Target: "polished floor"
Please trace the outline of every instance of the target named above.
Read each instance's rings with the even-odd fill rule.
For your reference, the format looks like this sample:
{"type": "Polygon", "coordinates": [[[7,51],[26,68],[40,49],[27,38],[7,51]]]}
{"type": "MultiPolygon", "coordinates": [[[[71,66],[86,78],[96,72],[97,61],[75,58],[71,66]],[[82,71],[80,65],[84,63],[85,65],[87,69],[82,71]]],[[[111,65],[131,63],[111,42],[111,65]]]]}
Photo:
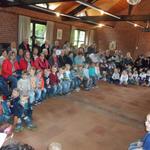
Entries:
{"type": "Polygon", "coordinates": [[[71,95],[51,98],[35,108],[33,114],[34,123],[39,127],[36,130],[30,131],[26,129],[21,133],[15,134],[15,139],[25,143],[31,144],[36,150],[46,150],[49,144],[55,142],[61,143],[62,147],[62,150],[127,150],[128,144],[136,139],[141,137],[144,133],[144,122],[146,114],[150,111],[150,88],[144,87],[139,87],[135,86],[125,87],[118,86],[105,83],[100,83],[98,89],[93,89],[89,92],[83,91],[78,92],[73,92],[71,95]]]}

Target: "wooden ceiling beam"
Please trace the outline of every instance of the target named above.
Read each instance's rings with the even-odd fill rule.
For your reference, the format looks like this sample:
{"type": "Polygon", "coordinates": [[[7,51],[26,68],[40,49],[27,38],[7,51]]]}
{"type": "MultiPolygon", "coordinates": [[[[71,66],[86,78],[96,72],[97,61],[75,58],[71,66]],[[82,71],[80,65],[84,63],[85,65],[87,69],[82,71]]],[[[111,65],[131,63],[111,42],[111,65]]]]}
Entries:
{"type": "MultiPolygon", "coordinates": [[[[85,9],[87,8],[87,6],[81,5],[77,7],[67,14],[68,15],[72,15],[73,16],[85,9]]],[[[88,0],[85,2],[91,3],[92,4],[96,2],[98,0],[88,0]]]]}
{"type": "MultiPolygon", "coordinates": [[[[105,15],[103,16],[91,16],[79,17],[83,20],[89,20],[97,22],[104,21],[150,21],[150,15],[121,15],[117,17],[120,17],[121,19],[114,18],[110,16],[105,15]]],[[[67,21],[66,19],[65,21],[67,21]]]]}
{"type": "Polygon", "coordinates": [[[14,2],[10,2],[9,0],[1,0],[0,3],[0,7],[6,7],[15,6],[28,5],[32,5],[45,3],[49,3],[62,2],[75,2],[75,0],[14,0],[14,2]]]}

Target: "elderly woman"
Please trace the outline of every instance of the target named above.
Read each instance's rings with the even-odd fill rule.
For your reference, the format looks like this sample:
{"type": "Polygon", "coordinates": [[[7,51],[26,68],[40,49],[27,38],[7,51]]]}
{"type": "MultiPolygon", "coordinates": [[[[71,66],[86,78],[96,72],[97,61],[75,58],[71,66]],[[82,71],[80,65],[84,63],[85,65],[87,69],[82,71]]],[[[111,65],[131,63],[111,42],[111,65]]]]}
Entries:
{"type": "Polygon", "coordinates": [[[5,79],[11,83],[11,88],[13,89],[17,87],[17,71],[21,70],[20,69],[19,65],[16,59],[16,54],[17,53],[13,52],[10,51],[8,55],[8,59],[7,57],[3,62],[2,67],[2,75],[5,79]]]}

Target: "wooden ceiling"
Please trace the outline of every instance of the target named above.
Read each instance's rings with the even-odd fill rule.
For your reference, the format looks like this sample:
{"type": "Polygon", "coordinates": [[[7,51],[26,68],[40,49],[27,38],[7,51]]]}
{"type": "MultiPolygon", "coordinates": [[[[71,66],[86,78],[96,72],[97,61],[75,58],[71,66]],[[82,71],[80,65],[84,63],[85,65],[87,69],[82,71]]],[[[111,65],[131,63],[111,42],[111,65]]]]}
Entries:
{"type": "MultiPolygon", "coordinates": [[[[86,5],[78,3],[77,0],[0,0],[0,6],[7,7],[12,7],[14,6],[30,8],[28,7],[32,5],[34,6],[37,5],[41,7],[42,5],[40,4],[44,4],[46,7],[44,8],[50,10],[50,13],[54,14],[56,14],[52,12],[58,12],[69,16],[73,16],[80,17],[80,21],[84,21],[85,23],[89,23],[89,21],[91,21],[97,24],[101,22],[102,21],[146,21],[144,22],[150,21],[150,12],[146,13],[148,14],[141,15],[138,13],[137,17],[135,13],[133,16],[133,11],[136,6],[134,6],[128,5],[127,0],[79,0],[82,2],[86,3],[111,14],[120,17],[120,19],[116,19],[116,18],[105,14],[101,14],[100,11],[94,9],[86,6],[86,5]]],[[[68,18],[63,17],[61,18],[65,21],[75,21],[75,19],[73,18],[68,17],[68,18]]],[[[142,6],[146,1],[148,6],[149,4],[149,0],[142,0],[142,2],[137,6],[142,6]]],[[[38,11],[38,7],[36,10],[38,11]]],[[[149,9],[146,10],[150,10],[150,7],[149,9]]],[[[145,10],[144,7],[143,10],[145,10]]]]}
{"type": "MultiPolygon", "coordinates": [[[[116,14],[128,8],[128,2],[127,4],[126,0],[98,0],[93,3],[92,4],[102,9],[111,13],[116,13],[116,14]]],[[[49,5],[50,5],[56,8],[55,11],[59,11],[58,12],[67,14],[72,11],[76,8],[80,6],[81,5],[76,2],[65,2],[65,0],[64,1],[64,2],[49,3],[49,5]]],[[[83,11],[84,12],[86,11],[89,16],[96,16],[100,13],[99,12],[89,8],[86,8],[79,12],[79,13],[83,11]]],[[[86,3],[89,0],[85,0],[86,3]]]]}

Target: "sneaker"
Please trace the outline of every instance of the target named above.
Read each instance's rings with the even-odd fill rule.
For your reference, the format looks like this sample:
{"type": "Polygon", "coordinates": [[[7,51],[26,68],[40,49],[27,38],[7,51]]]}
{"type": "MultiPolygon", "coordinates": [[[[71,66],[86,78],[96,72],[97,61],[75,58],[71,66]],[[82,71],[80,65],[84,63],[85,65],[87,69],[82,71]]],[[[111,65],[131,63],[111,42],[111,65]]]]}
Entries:
{"type": "Polygon", "coordinates": [[[33,124],[30,125],[26,127],[30,130],[34,130],[33,129],[37,128],[37,126],[33,124]]]}
{"type": "Polygon", "coordinates": [[[80,88],[77,88],[75,89],[77,93],[78,92],[80,91],[80,88]]]}
{"type": "Polygon", "coordinates": [[[17,132],[22,132],[24,128],[22,127],[17,127],[15,128],[15,132],[19,133],[17,132]]]}

